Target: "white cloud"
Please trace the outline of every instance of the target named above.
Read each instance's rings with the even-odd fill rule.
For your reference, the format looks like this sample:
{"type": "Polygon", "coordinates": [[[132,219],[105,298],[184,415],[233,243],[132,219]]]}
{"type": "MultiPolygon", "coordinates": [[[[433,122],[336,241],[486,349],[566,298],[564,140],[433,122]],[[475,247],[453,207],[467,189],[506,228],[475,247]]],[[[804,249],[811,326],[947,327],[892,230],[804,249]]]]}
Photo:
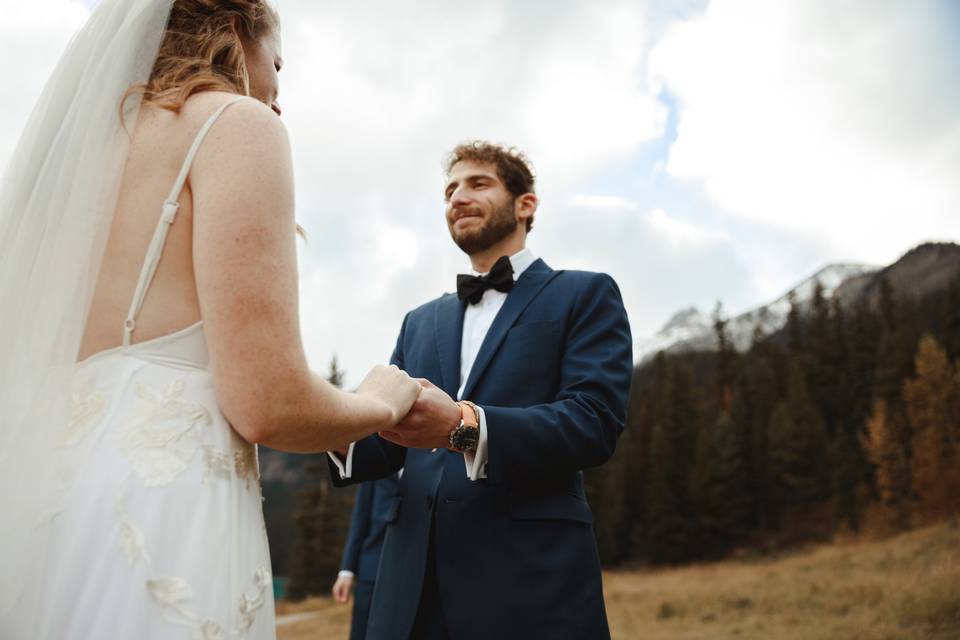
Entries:
{"type": "Polygon", "coordinates": [[[679,220],[669,216],[663,209],[654,209],[644,218],[646,222],[661,238],[674,247],[697,248],[717,243],[730,242],[730,237],[725,232],[714,230],[679,220]]]}
{"type": "Polygon", "coordinates": [[[459,141],[476,136],[518,145],[534,160],[543,190],[559,189],[636,150],[637,146],[662,134],[666,110],[642,85],[641,53],[646,46],[642,11],[631,3],[615,1],[592,3],[588,6],[533,3],[492,2],[466,7],[455,2],[428,6],[412,1],[370,3],[294,2],[283,2],[286,67],[282,79],[287,122],[300,155],[297,169],[327,181],[346,176],[349,184],[359,183],[358,173],[368,173],[364,188],[400,188],[401,194],[424,193],[427,177],[439,181],[441,156],[459,141]],[[394,184],[399,177],[409,178],[409,183],[394,184]]]}
{"type": "MultiPolygon", "coordinates": [[[[280,98],[293,147],[299,219],[311,236],[301,248],[301,314],[308,357],[321,370],[336,352],[354,384],[371,365],[389,356],[404,312],[454,288],[455,274],[469,263],[450,240],[443,218],[441,160],[456,142],[480,136],[524,148],[536,166],[541,204],[530,246],[554,267],[604,270],[618,278],[636,333],[651,333],[677,309],[693,303],[707,309],[721,296],[729,310],[764,302],[761,293],[782,291],[828,258],[884,261],[926,235],[957,236],[958,91],[932,55],[942,43],[919,4],[714,0],[703,14],[682,20],[650,53],[651,39],[676,17],[656,3],[616,0],[581,3],[493,0],[481,4],[359,0],[348,5],[332,0],[278,0],[283,26],[285,63],[280,98]],[[668,109],[653,93],[662,85],[680,104],[678,136],[668,158],[636,159],[662,142],[668,109]],[[654,167],[650,176],[634,174],[632,166],[654,167]]],[[[83,22],[90,0],[0,1],[0,164],[4,163],[38,93],[73,30],[83,22]]],[[[700,0],[676,4],[687,17],[700,0]]]]}
{"type": "MultiPolygon", "coordinates": [[[[390,355],[404,312],[453,288],[456,274],[470,265],[450,240],[443,218],[441,160],[461,140],[478,137],[507,142],[526,150],[537,168],[543,226],[551,225],[549,212],[583,189],[583,183],[605,167],[628,158],[645,142],[662,135],[667,111],[644,85],[643,59],[648,43],[648,21],[641,6],[629,0],[604,0],[588,4],[551,2],[424,3],[413,0],[340,2],[332,0],[277,0],[282,22],[285,65],[281,77],[281,102],[294,153],[299,218],[311,237],[300,251],[303,332],[311,364],[322,369],[336,352],[354,384],[368,367],[390,355]]],[[[5,78],[0,101],[0,162],[4,161],[47,75],[72,33],[82,22],[92,0],[0,1],[0,70],[5,78]]],[[[559,267],[580,256],[550,254],[551,261],[559,267]]],[[[594,242],[615,242],[616,238],[595,238],[594,242]]]]}
{"type": "MultiPolygon", "coordinates": [[[[312,235],[303,272],[312,285],[304,289],[303,325],[312,362],[319,367],[336,350],[353,380],[391,351],[404,312],[454,287],[455,275],[470,265],[450,240],[443,218],[442,158],[457,143],[468,138],[485,138],[515,145],[526,151],[536,167],[541,204],[537,233],[555,223],[557,203],[569,202],[599,170],[631,156],[642,144],[663,134],[667,109],[644,87],[643,55],[648,46],[644,12],[636,3],[613,0],[593,3],[513,2],[502,0],[480,4],[399,2],[336,3],[283,0],[279,4],[283,24],[285,61],[280,99],[294,148],[299,216],[312,235]],[[317,307],[336,306],[332,315],[317,307]]],[[[571,254],[556,254],[550,245],[540,247],[555,266],[591,263],[571,254]]],[[[595,237],[593,242],[613,244],[617,238],[595,237]]]]}
{"type": "Polygon", "coordinates": [[[728,309],[746,308],[757,303],[758,298],[753,279],[735,244],[718,231],[670,216],[663,212],[643,213],[639,203],[623,200],[625,206],[613,207],[612,197],[603,197],[597,203],[592,197],[544,212],[543,226],[538,224],[530,238],[533,249],[554,267],[587,269],[611,274],[619,284],[635,336],[652,334],[679,309],[695,305],[703,309],[711,310],[719,297],[728,309]]]}
{"type": "Polygon", "coordinates": [[[578,194],[571,199],[569,203],[571,207],[580,207],[598,210],[621,210],[634,211],[639,208],[638,203],[626,199],[620,196],[600,195],[590,195],[578,194]]]}
{"type": "Polygon", "coordinates": [[[892,260],[912,244],[930,238],[956,239],[960,234],[960,102],[955,73],[958,51],[946,28],[938,27],[937,3],[858,2],[791,2],[787,0],[714,0],[700,18],[677,24],[651,54],[651,78],[671,92],[681,105],[678,132],[666,169],[672,176],[700,185],[726,212],[745,220],[817,238],[835,256],[880,262],[892,260]]]}

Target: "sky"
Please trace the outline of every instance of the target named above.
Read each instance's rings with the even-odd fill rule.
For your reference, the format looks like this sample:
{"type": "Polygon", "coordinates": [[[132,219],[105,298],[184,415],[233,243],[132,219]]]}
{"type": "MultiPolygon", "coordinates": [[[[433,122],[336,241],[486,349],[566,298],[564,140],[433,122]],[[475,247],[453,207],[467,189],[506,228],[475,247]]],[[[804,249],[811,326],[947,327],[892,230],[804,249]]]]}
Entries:
{"type": "MultiPolygon", "coordinates": [[[[399,0],[276,0],[282,20],[284,66],[279,99],[293,148],[299,222],[307,229],[310,241],[300,244],[301,320],[310,365],[323,372],[335,353],[354,385],[371,366],[388,359],[405,312],[455,288],[455,274],[469,270],[469,262],[450,240],[443,218],[443,158],[456,143],[477,137],[516,146],[527,152],[536,169],[540,209],[527,245],[553,267],[610,272],[620,285],[635,337],[653,335],[677,310],[694,305],[710,311],[719,299],[732,314],[770,301],[830,262],[888,264],[923,240],[960,241],[960,4],[952,0],[804,0],[590,0],[492,0],[482,3],[399,0]]],[[[72,33],[83,24],[95,0],[0,0],[0,165],[5,164],[36,98],[72,33]]]]}

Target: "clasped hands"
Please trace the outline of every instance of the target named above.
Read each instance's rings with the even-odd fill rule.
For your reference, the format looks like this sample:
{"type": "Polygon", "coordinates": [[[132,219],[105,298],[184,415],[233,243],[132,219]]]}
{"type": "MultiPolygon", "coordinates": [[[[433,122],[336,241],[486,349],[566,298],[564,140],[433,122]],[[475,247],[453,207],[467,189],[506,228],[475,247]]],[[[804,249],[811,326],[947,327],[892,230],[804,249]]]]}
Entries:
{"type": "Polygon", "coordinates": [[[437,387],[428,380],[420,378],[415,380],[422,386],[419,395],[407,415],[389,430],[380,432],[380,436],[393,443],[408,448],[448,448],[450,432],[460,424],[461,410],[454,400],[441,389],[437,387]]]}

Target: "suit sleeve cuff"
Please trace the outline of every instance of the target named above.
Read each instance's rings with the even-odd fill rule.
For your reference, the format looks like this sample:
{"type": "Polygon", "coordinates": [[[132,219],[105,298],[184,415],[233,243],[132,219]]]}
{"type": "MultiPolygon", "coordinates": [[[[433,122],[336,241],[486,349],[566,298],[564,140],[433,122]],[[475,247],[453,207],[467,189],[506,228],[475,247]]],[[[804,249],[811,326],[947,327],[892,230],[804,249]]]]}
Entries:
{"type": "Polygon", "coordinates": [[[477,406],[477,411],[479,415],[479,440],[476,452],[463,452],[468,479],[474,481],[487,478],[486,467],[488,459],[488,451],[487,428],[484,410],[482,407],[477,406]]]}
{"type": "Polygon", "coordinates": [[[341,479],[345,480],[351,478],[352,472],[352,461],[355,443],[351,443],[348,448],[347,456],[345,461],[341,461],[338,455],[333,452],[327,452],[334,465],[337,467],[341,479]]]}

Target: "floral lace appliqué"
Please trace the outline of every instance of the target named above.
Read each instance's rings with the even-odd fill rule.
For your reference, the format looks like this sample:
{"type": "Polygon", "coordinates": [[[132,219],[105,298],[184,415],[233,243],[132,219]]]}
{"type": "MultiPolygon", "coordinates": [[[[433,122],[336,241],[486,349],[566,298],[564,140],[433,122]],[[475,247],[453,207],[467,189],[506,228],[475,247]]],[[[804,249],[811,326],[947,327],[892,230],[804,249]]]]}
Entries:
{"type": "Polygon", "coordinates": [[[211,416],[205,407],[198,403],[179,400],[184,391],[184,380],[177,380],[172,382],[162,391],[143,384],[137,386],[138,403],[132,415],[118,433],[120,450],[127,456],[135,473],[142,479],[146,486],[160,486],[168,484],[185,471],[202,444],[197,428],[211,424],[211,416]]]}
{"type": "Polygon", "coordinates": [[[244,442],[239,448],[234,451],[234,464],[235,472],[238,478],[244,481],[246,487],[249,489],[251,482],[259,486],[259,471],[256,447],[255,445],[244,442]]]}
{"type": "Polygon", "coordinates": [[[201,624],[198,630],[198,638],[201,640],[226,640],[226,638],[223,627],[218,623],[208,619],[201,624]]]}
{"type": "Polygon", "coordinates": [[[149,564],[150,560],[145,547],[145,537],[141,529],[133,523],[125,507],[125,497],[122,493],[116,500],[115,509],[119,518],[120,529],[119,540],[121,548],[131,566],[135,565],[140,559],[144,559],[149,564]]]}
{"type": "Polygon", "coordinates": [[[245,592],[241,594],[239,607],[240,613],[239,627],[235,630],[234,635],[239,635],[246,632],[254,622],[256,612],[263,606],[266,600],[266,589],[272,585],[272,577],[270,572],[266,567],[262,567],[256,571],[254,579],[255,590],[252,595],[245,592]]]}
{"type": "Polygon", "coordinates": [[[75,446],[81,442],[97,423],[106,405],[104,397],[89,381],[83,388],[76,391],[71,395],[71,412],[64,430],[61,436],[61,445],[66,446],[75,446]]]}
{"type": "Polygon", "coordinates": [[[232,471],[231,459],[229,455],[212,447],[206,446],[203,455],[205,469],[204,473],[203,482],[205,483],[209,481],[211,477],[217,477],[225,479],[229,479],[232,471]]]}
{"type": "Polygon", "coordinates": [[[243,637],[254,623],[257,611],[263,607],[267,600],[268,589],[272,584],[272,577],[268,568],[262,567],[254,574],[254,591],[241,593],[239,605],[239,616],[236,627],[228,635],[221,624],[211,619],[204,619],[188,607],[187,602],[194,596],[190,586],[183,578],[175,577],[149,579],[146,583],[148,592],[163,608],[169,621],[176,624],[193,627],[195,637],[201,640],[224,640],[228,637],[235,638],[243,637]]]}
{"type": "Polygon", "coordinates": [[[146,584],[148,591],[153,598],[162,605],[177,608],[179,607],[181,602],[190,599],[193,594],[192,590],[187,582],[181,578],[173,577],[175,578],[160,578],[147,580],[146,584]]]}

